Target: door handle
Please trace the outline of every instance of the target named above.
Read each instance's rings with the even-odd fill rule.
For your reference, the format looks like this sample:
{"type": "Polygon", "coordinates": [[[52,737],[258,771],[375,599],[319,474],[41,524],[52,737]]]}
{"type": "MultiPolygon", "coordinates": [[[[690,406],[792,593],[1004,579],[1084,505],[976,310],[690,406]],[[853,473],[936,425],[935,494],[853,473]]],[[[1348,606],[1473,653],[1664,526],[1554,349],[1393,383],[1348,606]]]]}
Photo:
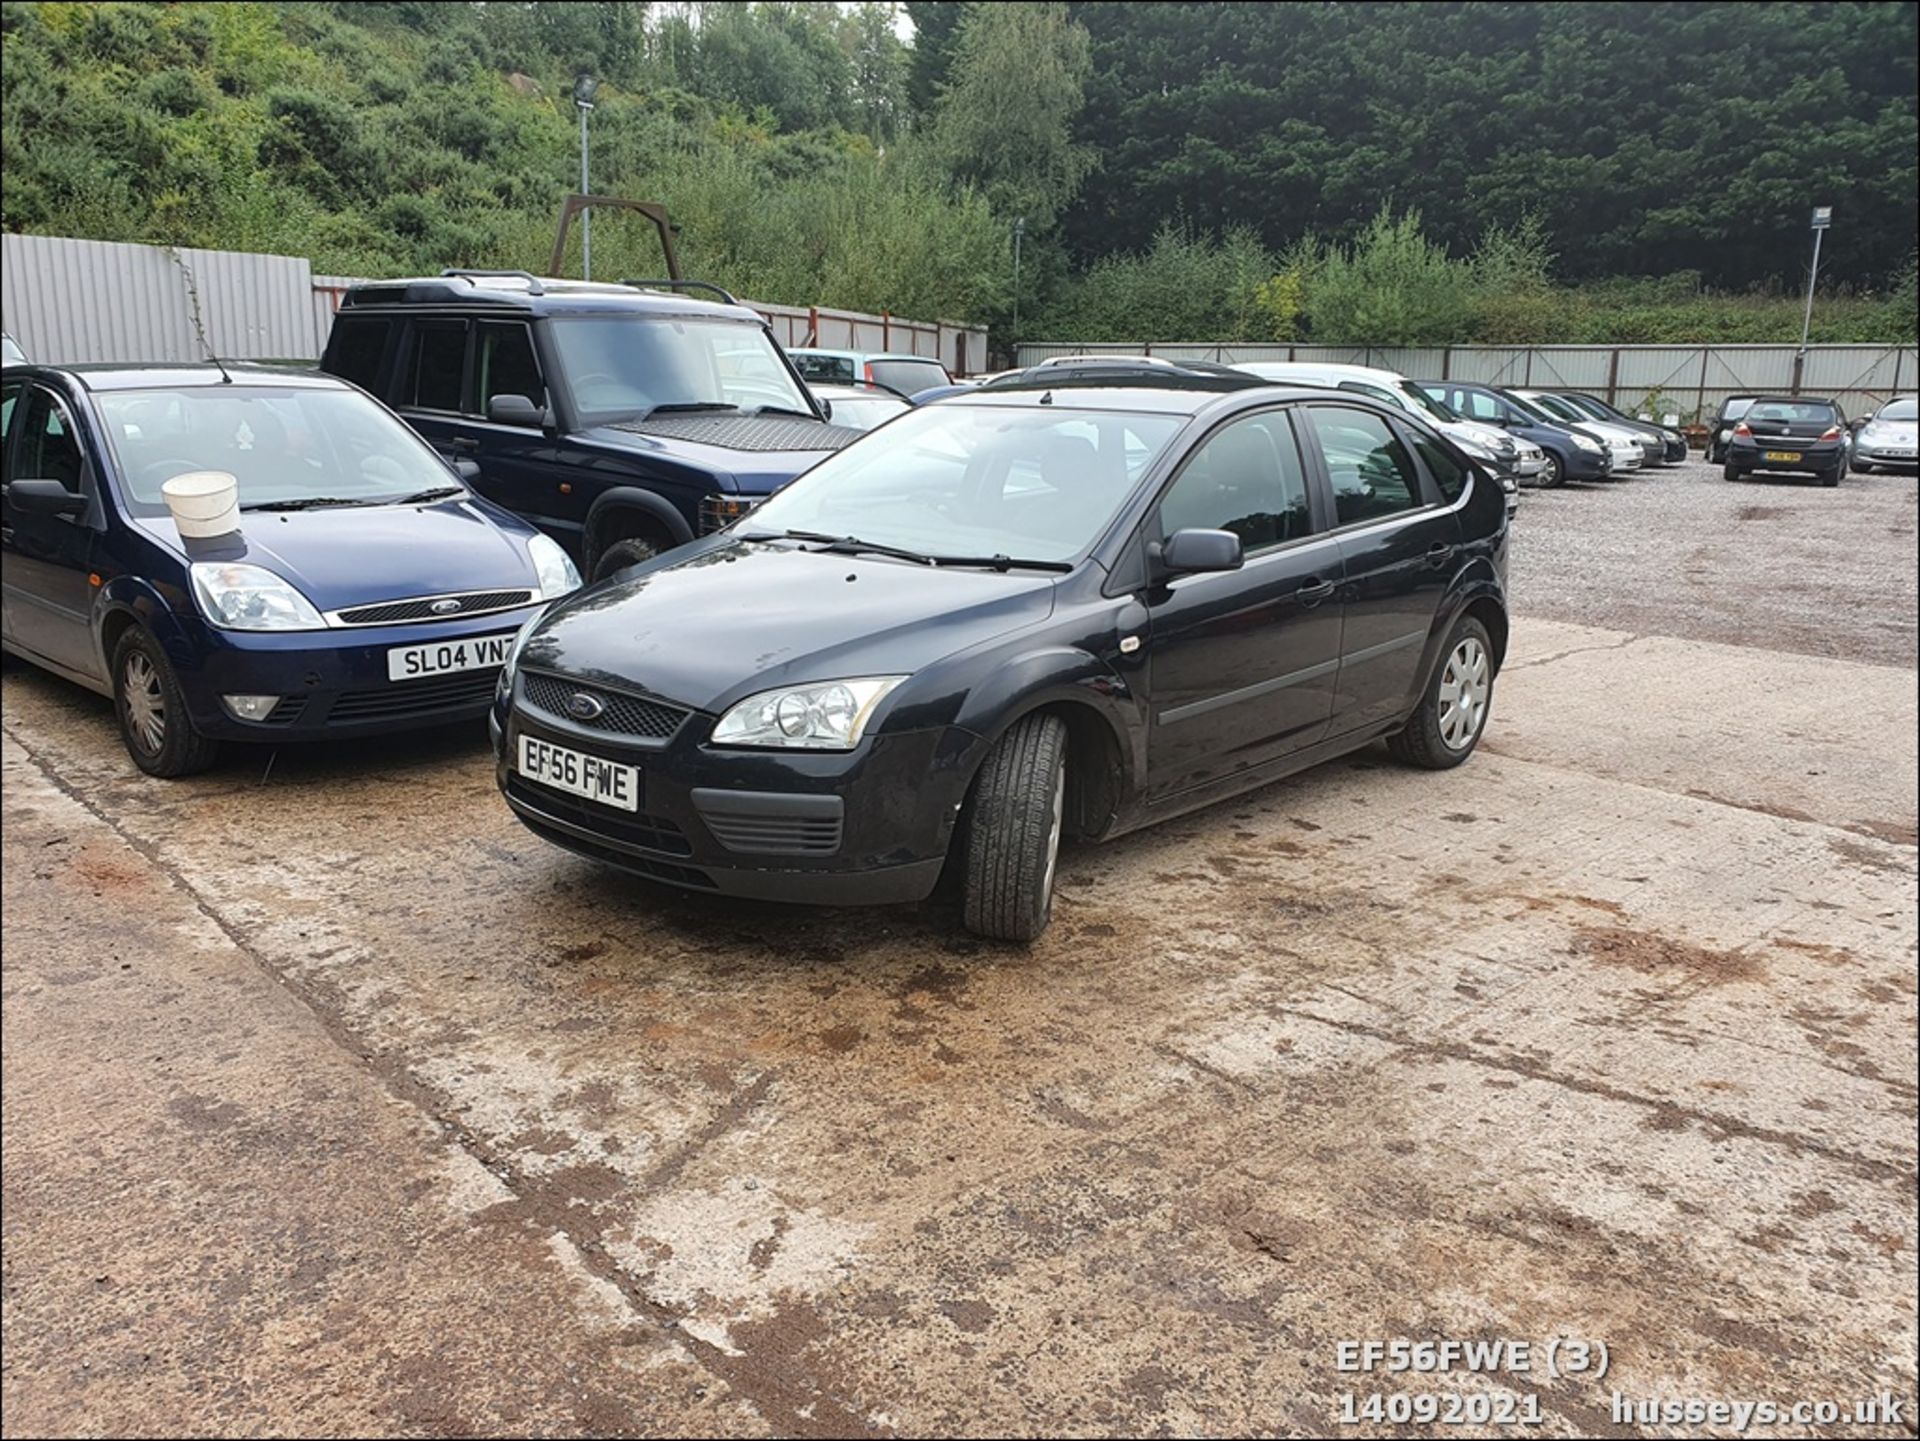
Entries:
{"type": "Polygon", "coordinates": [[[1443,565],[1454,554],[1455,548],[1452,544],[1436,543],[1430,547],[1426,553],[1427,562],[1432,567],[1436,569],[1443,565]]]}
{"type": "Polygon", "coordinates": [[[1316,605],[1333,594],[1335,587],[1334,582],[1316,577],[1303,584],[1296,592],[1296,597],[1305,605],[1310,607],[1316,605]]]}
{"type": "Polygon", "coordinates": [[[471,454],[477,452],[480,447],[480,442],[476,438],[464,436],[456,436],[449,439],[446,443],[450,450],[463,454],[471,454]]]}

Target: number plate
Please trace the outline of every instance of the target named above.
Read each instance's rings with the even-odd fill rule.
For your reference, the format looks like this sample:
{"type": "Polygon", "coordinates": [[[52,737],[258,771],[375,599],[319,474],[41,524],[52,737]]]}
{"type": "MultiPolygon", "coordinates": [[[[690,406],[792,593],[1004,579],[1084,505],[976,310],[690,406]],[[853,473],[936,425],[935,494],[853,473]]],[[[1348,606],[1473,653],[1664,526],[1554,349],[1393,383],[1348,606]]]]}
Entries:
{"type": "Polygon", "coordinates": [[[642,776],[638,767],[613,762],[523,734],[519,739],[519,752],[516,768],[522,776],[541,785],[619,809],[638,812],[642,776]]]}
{"type": "Polygon", "coordinates": [[[1802,452],[1789,452],[1769,451],[1764,453],[1764,459],[1768,461],[1786,463],[1798,462],[1804,457],[1802,452]]]}
{"type": "Polygon", "coordinates": [[[389,680],[397,682],[462,671],[501,667],[513,639],[513,633],[467,637],[455,640],[392,648],[387,653],[389,680]]]}

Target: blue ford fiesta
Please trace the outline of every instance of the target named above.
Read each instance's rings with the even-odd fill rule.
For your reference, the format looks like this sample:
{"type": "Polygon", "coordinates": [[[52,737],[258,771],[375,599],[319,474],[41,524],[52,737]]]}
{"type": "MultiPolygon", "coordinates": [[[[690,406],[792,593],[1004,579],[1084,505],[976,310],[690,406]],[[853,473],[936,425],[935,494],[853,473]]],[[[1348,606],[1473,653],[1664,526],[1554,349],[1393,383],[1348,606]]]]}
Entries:
{"type": "Polygon", "coordinates": [[[479,718],[487,709],[500,663],[515,632],[540,604],[575,589],[580,577],[558,544],[469,491],[452,468],[391,413],[356,388],[328,377],[249,366],[8,366],[0,378],[0,539],[6,552],[0,598],[5,650],[114,699],[125,745],[141,770],[170,778],[206,769],[223,740],[262,741],[350,737],[479,718]]]}

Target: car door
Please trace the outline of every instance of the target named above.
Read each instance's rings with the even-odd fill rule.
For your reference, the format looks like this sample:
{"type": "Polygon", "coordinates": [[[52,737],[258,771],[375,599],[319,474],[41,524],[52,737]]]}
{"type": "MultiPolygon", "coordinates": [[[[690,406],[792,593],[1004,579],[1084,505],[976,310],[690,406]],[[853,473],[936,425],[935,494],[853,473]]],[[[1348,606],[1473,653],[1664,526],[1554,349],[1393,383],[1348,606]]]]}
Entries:
{"type": "Polygon", "coordinates": [[[1245,559],[1239,571],[1180,576],[1148,588],[1148,684],[1151,711],[1147,797],[1152,801],[1285,755],[1320,740],[1331,714],[1341,641],[1339,546],[1323,533],[1326,517],[1313,502],[1297,438],[1287,410],[1276,409],[1230,420],[1197,446],[1161,496],[1143,534],[1153,542],[1186,528],[1226,529],[1241,536],[1245,559]]]}
{"type": "Polygon", "coordinates": [[[0,577],[8,619],[7,635],[12,644],[71,672],[97,677],[101,674],[91,632],[93,589],[89,578],[97,542],[101,512],[97,491],[97,469],[85,453],[85,442],[66,401],[45,385],[27,383],[15,403],[17,432],[7,453],[6,483],[19,479],[53,480],[88,499],[86,511],[69,515],[31,514],[18,510],[0,489],[0,543],[6,556],[0,577]]]}
{"type": "Polygon", "coordinates": [[[387,401],[435,449],[450,460],[469,458],[479,444],[466,430],[465,404],[470,388],[468,381],[468,352],[469,322],[456,317],[413,318],[403,335],[387,401]]]}
{"type": "Polygon", "coordinates": [[[1457,515],[1416,459],[1413,434],[1377,412],[1327,403],[1303,406],[1310,462],[1320,469],[1331,492],[1342,574],[1343,636],[1340,666],[1328,735],[1339,735],[1396,717],[1406,709],[1424,646],[1446,586],[1459,540],[1457,515]]]}
{"type": "Polygon", "coordinates": [[[589,497],[577,492],[575,483],[581,478],[581,459],[563,454],[561,443],[539,427],[497,423],[487,417],[494,396],[520,396],[551,415],[552,401],[529,323],[520,320],[476,322],[473,328],[472,384],[464,405],[466,417],[453,433],[460,456],[474,460],[479,470],[469,481],[481,495],[530,520],[570,547],[577,545],[589,497]]]}

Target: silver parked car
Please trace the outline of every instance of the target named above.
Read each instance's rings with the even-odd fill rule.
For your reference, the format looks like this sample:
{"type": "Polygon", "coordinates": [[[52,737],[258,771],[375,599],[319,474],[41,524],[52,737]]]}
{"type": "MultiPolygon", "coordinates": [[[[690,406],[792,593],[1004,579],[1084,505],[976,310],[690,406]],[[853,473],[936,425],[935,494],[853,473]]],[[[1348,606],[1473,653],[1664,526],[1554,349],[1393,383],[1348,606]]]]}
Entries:
{"type": "Polygon", "coordinates": [[[1850,466],[1855,472],[1868,473],[1881,469],[1920,472],[1920,429],[1916,429],[1920,411],[1914,395],[1891,398],[1868,418],[1854,436],[1850,466]]]}

